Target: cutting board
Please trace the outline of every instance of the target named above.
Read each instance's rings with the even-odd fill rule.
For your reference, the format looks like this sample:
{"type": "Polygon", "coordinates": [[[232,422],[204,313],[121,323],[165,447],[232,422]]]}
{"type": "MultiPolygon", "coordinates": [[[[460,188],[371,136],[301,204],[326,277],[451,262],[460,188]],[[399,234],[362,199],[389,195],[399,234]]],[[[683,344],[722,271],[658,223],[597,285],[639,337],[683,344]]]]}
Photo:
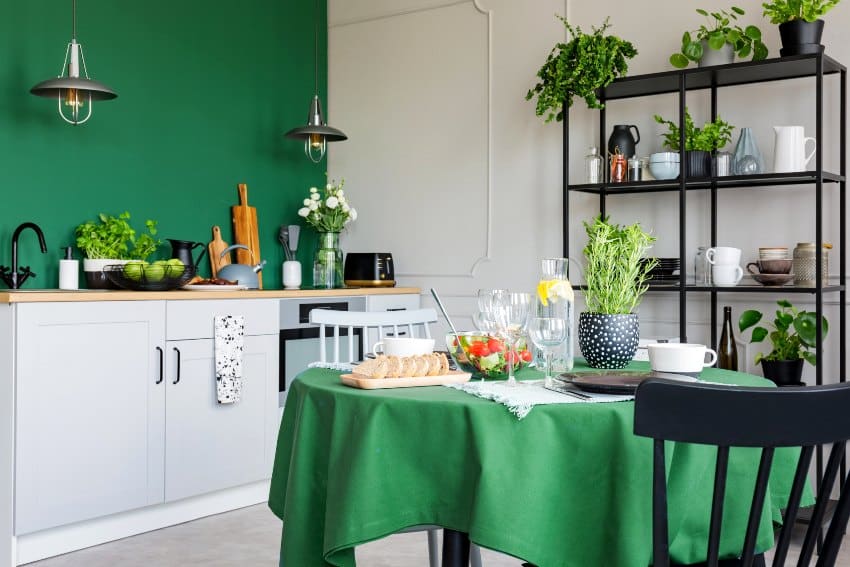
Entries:
{"type": "MultiPolygon", "coordinates": [[[[237,260],[239,264],[255,265],[261,261],[258,233],[257,215],[256,208],[248,205],[247,184],[241,183],[237,185],[239,200],[239,204],[231,207],[234,232],[236,243],[246,245],[250,250],[237,249],[237,260]]],[[[258,279],[259,289],[263,289],[262,280],[262,272],[258,272],[258,279]]]]}
{"type": "Polygon", "coordinates": [[[374,389],[403,388],[427,386],[451,384],[469,382],[472,373],[459,371],[449,371],[448,374],[436,376],[407,377],[389,378],[373,378],[355,373],[351,374],[343,374],[339,377],[344,385],[362,389],[374,389]]]}
{"type": "Polygon", "coordinates": [[[228,246],[227,242],[222,240],[220,226],[214,225],[212,229],[213,240],[209,243],[208,248],[211,266],[211,273],[213,278],[218,277],[218,271],[224,266],[230,264],[230,254],[221,259],[221,254],[228,246]]]}

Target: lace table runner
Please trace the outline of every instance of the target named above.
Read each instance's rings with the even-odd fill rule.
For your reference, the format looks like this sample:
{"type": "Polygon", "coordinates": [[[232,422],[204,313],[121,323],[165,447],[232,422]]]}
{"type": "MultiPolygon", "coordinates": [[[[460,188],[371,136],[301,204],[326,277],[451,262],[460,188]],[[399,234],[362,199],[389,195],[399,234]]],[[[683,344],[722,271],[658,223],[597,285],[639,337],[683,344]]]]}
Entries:
{"type": "Polygon", "coordinates": [[[476,381],[459,384],[451,384],[446,386],[483,398],[495,401],[504,405],[519,419],[526,417],[536,405],[586,403],[599,403],[629,401],[634,399],[634,395],[617,395],[580,392],[590,398],[582,399],[543,388],[543,380],[521,381],[517,386],[507,386],[505,381],[476,381]]]}

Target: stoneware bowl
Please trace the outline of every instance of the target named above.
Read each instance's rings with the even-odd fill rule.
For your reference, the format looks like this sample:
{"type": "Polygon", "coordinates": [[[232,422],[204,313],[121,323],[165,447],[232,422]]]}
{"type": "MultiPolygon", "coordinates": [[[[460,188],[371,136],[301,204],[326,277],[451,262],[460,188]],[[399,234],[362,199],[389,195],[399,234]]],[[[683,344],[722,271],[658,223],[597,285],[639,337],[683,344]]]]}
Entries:
{"type": "Polygon", "coordinates": [[[674,152],[658,152],[650,155],[649,164],[649,169],[652,175],[658,180],[662,180],[673,179],[678,177],[680,169],[680,157],[678,153],[674,152]]]}

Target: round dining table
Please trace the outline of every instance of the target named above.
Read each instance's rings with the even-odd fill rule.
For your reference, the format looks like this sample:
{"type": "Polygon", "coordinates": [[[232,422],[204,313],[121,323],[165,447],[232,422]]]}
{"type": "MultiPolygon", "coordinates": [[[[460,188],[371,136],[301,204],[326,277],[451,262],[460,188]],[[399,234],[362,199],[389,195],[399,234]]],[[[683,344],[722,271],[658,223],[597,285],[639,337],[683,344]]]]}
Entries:
{"type": "MultiPolygon", "coordinates": [[[[355,566],[354,547],[412,526],[435,525],[464,534],[475,544],[511,555],[541,567],[647,567],[651,562],[652,441],[633,434],[634,401],[537,405],[521,420],[502,404],[443,386],[364,390],[342,385],[339,370],[307,369],[293,382],[286,402],[278,440],[269,500],[270,509],[283,521],[280,565],[288,567],[355,566]]],[[[670,552],[674,563],[689,564],[705,560],[716,450],[705,446],[671,442],[667,449],[670,552]]],[[[721,553],[731,557],[741,548],[759,456],[757,449],[731,449],[721,553]]],[[[773,522],[780,522],[799,452],[787,448],[776,452],[757,547],[764,551],[773,545],[773,522]]],[[[738,385],[774,387],[769,380],[743,373],[706,368],[700,379],[738,385]]],[[[541,378],[534,369],[521,372],[520,379],[541,378]]],[[[635,362],[629,369],[648,370],[646,363],[635,362]]],[[[577,361],[576,372],[587,368],[577,361]]]]}

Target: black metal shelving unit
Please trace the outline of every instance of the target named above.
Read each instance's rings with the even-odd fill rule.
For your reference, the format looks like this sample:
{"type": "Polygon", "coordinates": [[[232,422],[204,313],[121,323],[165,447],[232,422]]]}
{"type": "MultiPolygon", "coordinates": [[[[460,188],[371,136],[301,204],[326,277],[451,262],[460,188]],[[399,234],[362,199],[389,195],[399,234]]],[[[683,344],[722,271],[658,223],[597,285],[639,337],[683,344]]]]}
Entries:
{"type": "MultiPolygon", "coordinates": [[[[600,214],[606,214],[606,198],[632,193],[677,192],[679,208],[679,252],[681,267],[678,282],[649,286],[652,292],[677,292],[679,297],[679,336],[683,342],[687,340],[687,297],[689,293],[709,293],[711,300],[711,343],[717,344],[717,298],[720,293],[749,293],[814,294],[816,316],[823,316],[823,297],[825,293],[837,293],[839,297],[839,381],[846,381],[846,125],[846,67],[825,54],[812,54],[701,68],[678,70],[620,78],[598,93],[601,102],[666,94],[678,93],[679,124],[684,123],[687,92],[710,90],[711,120],[717,117],[718,90],[729,87],[794,79],[811,79],[815,82],[816,162],[814,171],[700,178],[687,178],[682,166],[680,176],[675,180],[569,185],[569,110],[565,104],[563,127],[563,253],[569,258],[569,192],[598,194],[600,214]],[[813,186],[815,203],[815,250],[822,250],[823,241],[823,194],[825,186],[837,188],[839,200],[838,222],[839,281],[833,285],[822,279],[822,255],[816,254],[816,282],[814,287],[743,285],[730,287],[688,285],[685,267],[687,263],[686,236],[687,195],[694,191],[710,191],[710,245],[716,247],[718,228],[717,193],[725,189],[751,187],[760,190],[781,190],[788,186],[813,186]],[[831,172],[823,170],[824,127],[824,76],[838,75],[839,103],[839,172],[831,172]]],[[[606,110],[599,110],[599,148],[606,148],[606,110]]],[[[818,326],[816,352],[818,360],[822,360],[823,342],[822,329],[818,326]]],[[[823,364],[816,367],[816,384],[823,384],[823,364]]],[[[818,451],[817,466],[819,477],[823,467],[822,451],[818,451]]],[[[685,148],[683,127],[680,134],[680,148],[685,148]]],[[[686,164],[684,150],[680,150],[680,164],[686,164]]]]}

